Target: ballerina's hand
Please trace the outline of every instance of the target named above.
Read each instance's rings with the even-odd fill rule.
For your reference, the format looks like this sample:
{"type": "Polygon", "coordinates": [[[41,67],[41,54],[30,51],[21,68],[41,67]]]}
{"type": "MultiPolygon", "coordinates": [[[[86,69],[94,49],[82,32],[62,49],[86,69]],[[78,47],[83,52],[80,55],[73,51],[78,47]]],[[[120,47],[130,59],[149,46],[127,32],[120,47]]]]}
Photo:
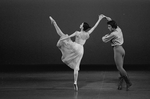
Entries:
{"type": "Polygon", "coordinates": [[[56,22],[55,21],[50,15],[49,19],[50,17],[51,23],[52,23],[56,22]]]}
{"type": "Polygon", "coordinates": [[[70,35],[66,34],[64,35],[68,36],[70,35]]]}
{"type": "Polygon", "coordinates": [[[70,35],[66,34],[65,33],[65,37],[68,37],[70,35]]]}

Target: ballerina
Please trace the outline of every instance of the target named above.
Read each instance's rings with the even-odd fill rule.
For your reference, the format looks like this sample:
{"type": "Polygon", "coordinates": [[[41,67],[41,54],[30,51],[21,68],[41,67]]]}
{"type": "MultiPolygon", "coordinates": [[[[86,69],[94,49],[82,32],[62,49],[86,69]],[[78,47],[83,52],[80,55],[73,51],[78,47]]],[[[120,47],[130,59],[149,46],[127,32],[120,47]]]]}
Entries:
{"type": "Polygon", "coordinates": [[[109,42],[111,42],[111,46],[113,47],[114,53],[114,59],[118,70],[120,74],[120,76],[119,81],[120,79],[118,86],[118,90],[121,90],[122,88],[122,84],[124,79],[126,83],[126,90],[128,90],[128,88],[133,84],[130,81],[126,71],[123,67],[123,64],[125,55],[125,51],[123,47],[122,46],[122,45],[124,41],[122,32],[120,28],[118,27],[120,26],[117,26],[116,22],[109,17],[105,17],[107,16],[104,17],[109,21],[107,22],[108,28],[111,32],[110,34],[106,34],[106,35],[102,37],[102,41],[106,43],[109,42]]]}
{"type": "Polygon", "coordinates": [[[70,35],[66,34],[64,34],[58,26],[56,22],[51,16],[49,17],[57,32],[57,33],[60,37],[60,38],[57,43],[57,46],[60,50],[62,54],[61,60],[68,66],[72,69],[74,70],[74,87],[75,91],[78,91],[77,81],[78,79],[78,74],[80,67],[81,60],[83,56],[84,52],[84,47],[83,47],[90,35],[98,25],[101,20],[102,20],[103,16],[104,15],[100,14],[98,19],[94,26],[91,28],[88,23],[84,22],[80,25],[80,29],[82,30],[78,31],[77,31],[70,35]],[[72,42],[71,37],[74,37],[75,35],[75,41],[73,41],[72,42]]]}

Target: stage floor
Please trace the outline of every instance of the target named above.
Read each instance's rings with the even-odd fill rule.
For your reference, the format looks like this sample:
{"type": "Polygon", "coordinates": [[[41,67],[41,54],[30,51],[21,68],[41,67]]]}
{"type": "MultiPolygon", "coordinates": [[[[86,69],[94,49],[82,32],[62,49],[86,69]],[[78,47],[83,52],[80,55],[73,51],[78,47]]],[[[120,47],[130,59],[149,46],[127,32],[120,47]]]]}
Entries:
{"type": "Polygon", "coordinates": [[[150,99],[150,71],[128,71],[128,73],[133,84],[128,92],[126,91],[124,87],[122,90],[117,90],[118,72],[116,71],[80,71],[79,74],[78,83],[79,91],[75,92],[73,88],[73,71],[65,71],[59,72],[61,71],[57,71],[55,72],[51,72],[21,73],[0,73],[0,99],[150,99]]]}

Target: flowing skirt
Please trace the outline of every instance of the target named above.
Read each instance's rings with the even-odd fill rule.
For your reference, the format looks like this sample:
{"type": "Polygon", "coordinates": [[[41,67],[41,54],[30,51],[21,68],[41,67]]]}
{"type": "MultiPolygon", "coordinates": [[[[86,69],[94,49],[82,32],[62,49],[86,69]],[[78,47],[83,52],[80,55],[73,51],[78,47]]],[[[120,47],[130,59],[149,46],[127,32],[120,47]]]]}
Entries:
{"type": "Polygon", "coordinates": [[[69,37],[68,39],[62,40],[59,39],[58,43],[57,41],[57,46],[60,50],[62,54],[61,60],[68,66],[73,69],[79,70],[80,63],[83,56],[84,51],[83,47],[84,46],[79,44],[75,42],[73,42],[69,37]]]}

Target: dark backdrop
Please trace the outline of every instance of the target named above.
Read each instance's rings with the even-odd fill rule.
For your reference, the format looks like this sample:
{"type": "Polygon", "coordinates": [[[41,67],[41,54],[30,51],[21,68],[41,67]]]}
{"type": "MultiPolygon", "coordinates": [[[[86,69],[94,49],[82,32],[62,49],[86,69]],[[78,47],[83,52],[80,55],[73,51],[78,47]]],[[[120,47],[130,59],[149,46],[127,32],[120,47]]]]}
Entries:
{"type": "MultiPolygon", "coordinates": [[[[85,21],[88,22],[92,27],[98,19],[98,15],[102,13],[110,17],[115,20],[121,28],[123,32],[125,41],[123,45],[126,51],[125,64],[150,64],[150,54],[149,52],[150,48],[150,44],[149,40],[150,36],[150,24],[149,26],[150,18],[150,0],[0,0],[0,62],[1,65],[8,64],[63,64],[61,60],[61,53],[56,46],[59,37],[49,19],[49,16],[52,16],[56,21],[61,29],[65,33],[70,34],[79,29],[80,24],[85,21]]],[[[102,36],[109,32],[107,28],[106,21],[104,18],[87,41],[84,47],[85,47],[84,57],[83,58],[81,64],[114,64],[113,55],[113,51],[109,43],[106,44],[101,41],[102,36]]]]}

